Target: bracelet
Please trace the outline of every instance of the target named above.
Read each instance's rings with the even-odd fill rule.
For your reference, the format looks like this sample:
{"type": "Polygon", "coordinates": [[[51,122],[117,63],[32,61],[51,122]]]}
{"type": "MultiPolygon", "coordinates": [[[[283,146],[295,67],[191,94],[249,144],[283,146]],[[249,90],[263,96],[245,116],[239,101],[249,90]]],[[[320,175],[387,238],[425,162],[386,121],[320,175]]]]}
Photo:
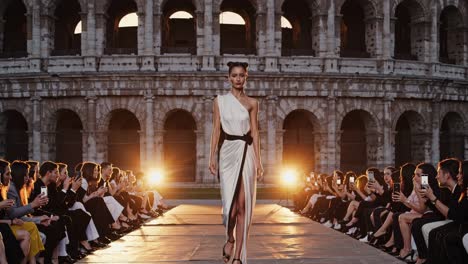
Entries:
{"type": "Polygon", "coordinates": [[[438,199],[437,197],[433,200],[431,200],[431,203],[435,205],[438,199]]]}

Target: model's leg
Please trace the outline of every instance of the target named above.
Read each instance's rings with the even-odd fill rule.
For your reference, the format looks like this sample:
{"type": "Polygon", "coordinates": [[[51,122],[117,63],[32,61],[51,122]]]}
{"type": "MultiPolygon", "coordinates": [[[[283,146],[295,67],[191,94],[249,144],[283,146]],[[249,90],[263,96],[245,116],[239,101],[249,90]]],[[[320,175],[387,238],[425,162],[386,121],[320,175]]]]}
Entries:
{"type": "Polygon", "coordinates": [[[243,238],[245,227],[245,192],[244,187],[242,179],[239,184],[240,184],[239,193],[238,193],[236,205],[237,205],[237,217],[236,236],[237,240],[236,241],[236,247],[234,257],[234,259],[239,259],[241,254],[244,236],[243,238]]]}

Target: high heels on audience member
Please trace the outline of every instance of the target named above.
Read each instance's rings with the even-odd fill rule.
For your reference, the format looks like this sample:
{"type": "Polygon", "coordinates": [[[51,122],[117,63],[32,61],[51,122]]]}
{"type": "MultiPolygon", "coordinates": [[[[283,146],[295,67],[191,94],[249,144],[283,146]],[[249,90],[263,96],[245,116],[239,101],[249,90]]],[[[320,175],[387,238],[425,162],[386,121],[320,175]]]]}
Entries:
{"type": "Polygon", "coordinates": [[[406,255],[402,256],[401,255],[401,251],[400,254],[397,258],[404,261],[407,261],[410,256],[410,259],[408,260],[413,261],[413,259],[415,252],[414,250],[410,250],[406,255]]]}

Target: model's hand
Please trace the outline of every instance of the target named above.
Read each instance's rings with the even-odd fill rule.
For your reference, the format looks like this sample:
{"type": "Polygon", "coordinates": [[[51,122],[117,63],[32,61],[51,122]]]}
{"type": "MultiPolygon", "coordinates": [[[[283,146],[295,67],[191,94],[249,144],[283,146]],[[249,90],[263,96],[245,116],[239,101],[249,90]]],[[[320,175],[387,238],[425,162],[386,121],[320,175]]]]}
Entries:
{"type": "Polygon", "coordinates": [[[214,176],[216,175],[217,171],[216,163],[214,159],[210,159],[209,167],[210,173],[214,176]]]}
{"type": "Polygon", "coordinates": [[[264,170],[263,167],[261,163],[256,163],[259,165],[256,165],[256,175],[257,181],[262,181],[263,179],[264,170]]]}

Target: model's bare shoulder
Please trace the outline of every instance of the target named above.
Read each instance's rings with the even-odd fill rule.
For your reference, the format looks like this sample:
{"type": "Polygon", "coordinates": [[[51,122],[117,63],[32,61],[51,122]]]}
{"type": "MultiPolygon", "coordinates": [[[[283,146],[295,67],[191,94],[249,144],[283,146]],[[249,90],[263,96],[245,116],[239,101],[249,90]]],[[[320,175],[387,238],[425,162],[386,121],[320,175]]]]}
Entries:
{"type": "Polygon", "coordinates": [[[251,97],[247,97],[247,99],[249,106],[250,109],[258,108],[259,102],[257,99],[251,97]]]}

